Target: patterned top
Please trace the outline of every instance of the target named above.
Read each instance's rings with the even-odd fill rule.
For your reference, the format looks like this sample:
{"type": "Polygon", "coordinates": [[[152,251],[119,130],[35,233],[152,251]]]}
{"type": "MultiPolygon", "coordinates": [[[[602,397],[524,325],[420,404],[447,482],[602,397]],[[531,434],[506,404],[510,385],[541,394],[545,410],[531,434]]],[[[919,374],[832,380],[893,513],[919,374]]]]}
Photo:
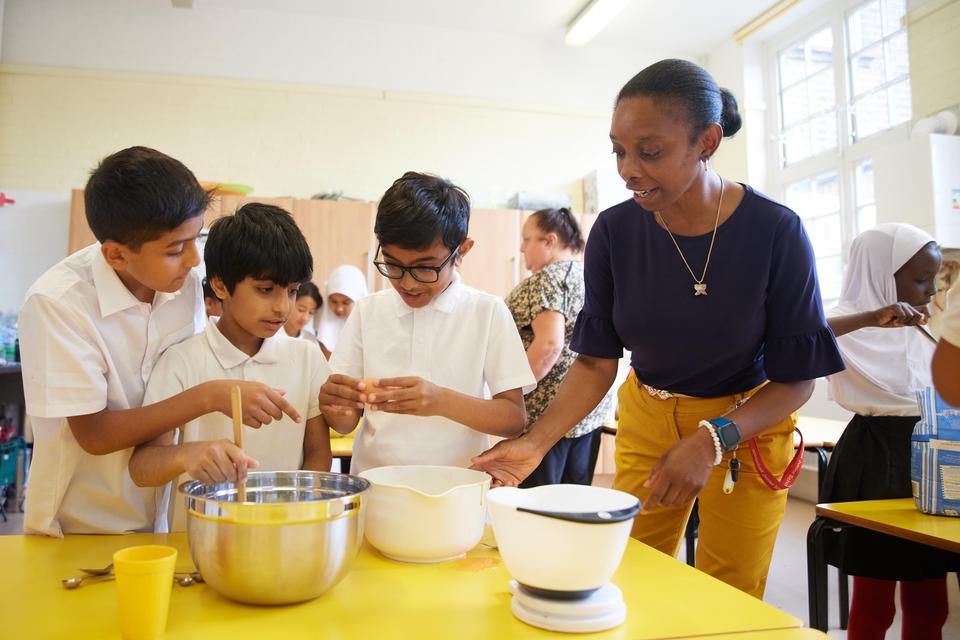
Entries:
{"type": "MultiPolygon", "coordinates": [[[[565,319],[564,347],[557,361],[533,391],[524,397],[527,416],[527,430],[536,422],[553,399],[576,356],[569,346],[576,318],[584,303],[585,290],[584,286],[583,263],[575,260],[561,260],[548,265],[524,280],[510,293],[506,300],[520,334],[525,349],[529,349],[534,339],[532,322],[542,311],[551,310],[561,313],[565,319]]],[[[567,438],[578,437],[589,433],[604,425],[612,416],[612,394],[608,393],[598,406],[566,435],[567,438]]]]}

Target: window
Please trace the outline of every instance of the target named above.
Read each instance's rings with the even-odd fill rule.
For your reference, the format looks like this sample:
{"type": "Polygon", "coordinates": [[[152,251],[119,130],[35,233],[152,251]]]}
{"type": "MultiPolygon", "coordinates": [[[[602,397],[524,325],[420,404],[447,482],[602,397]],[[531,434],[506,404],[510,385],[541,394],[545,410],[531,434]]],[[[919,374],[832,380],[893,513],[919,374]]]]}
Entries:
{"type": "Polygon", "coordinates": [[[906,0],[875,0],[861,5],[848,13],[846,23],[848,54],[850,115],[850,136],[852,142],[911,119],[911,99],[909,79],[909,64],[906,29],[901,24],[906,11],[906,0]]]}
{"type": "Polygon", "coordinates": [[[874,198],[874,178],[872,162],[868,159],[857,164],[855,170],[855,193],[857,232],[858,233],[876,226],[876,208],[874,198]]]}
{"type": "Polygon", "coordinates": [[[767,125],[778,132],[773,139],[768,168],[774,194],[779,192],[784,202],[801,216],[815,250],[821,293],[827,307],[839,298],[844,263],[850,242],[859,233],[876,225],[872,153],[896,136],[905,136],[911,116],[911,104],[907,32],[902,21],[907,11],[906,0],[831,0],[814,16],[766,46],[769,74],[770,98],[776,100],[777,108],[767,125]]]}
{"type": "Polygon", "coordinates": [[[786,190],[785,203],[800,215],[814,248],[822,297],[826,300],[834,300],[839,298],[842,273],[842,232],[839,178],[836,172],[828,172],[809,179],[805,179],[789,185],[786,190]]]}
{"type": "Polygon", "coordinates": [[[833,55],[833,39],[831,30],[826,27],[779,54],[780,101],[781,156],[784,164],[797,161],[836,147],[837,143],[837,126],[833,55]]]}

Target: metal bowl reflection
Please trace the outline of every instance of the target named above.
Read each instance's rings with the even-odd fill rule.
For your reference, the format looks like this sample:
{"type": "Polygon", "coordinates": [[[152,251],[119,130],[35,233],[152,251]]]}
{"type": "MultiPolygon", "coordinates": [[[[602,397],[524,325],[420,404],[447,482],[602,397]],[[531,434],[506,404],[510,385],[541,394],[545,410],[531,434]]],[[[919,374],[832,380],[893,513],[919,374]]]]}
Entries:
{"type": "Polygon", "coordinates": [[[287,604],[316,598],[337,583],[348,571],[362,544],[364,510],[370,483],[361,477],[313,471],[251,472],[247,478],[245,502],[238,502],[237,484],[205,485],[195,480],[181,484],[178,491],[186,498],[188,539],[193,560],[205,582],[227,598],[254,604],[287,604]]]}

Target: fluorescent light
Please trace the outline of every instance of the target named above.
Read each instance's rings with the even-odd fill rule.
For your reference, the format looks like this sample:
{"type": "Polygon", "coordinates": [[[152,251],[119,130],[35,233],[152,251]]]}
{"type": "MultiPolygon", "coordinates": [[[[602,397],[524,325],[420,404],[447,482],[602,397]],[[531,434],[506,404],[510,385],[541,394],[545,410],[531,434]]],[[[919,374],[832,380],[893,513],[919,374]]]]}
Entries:
{"type": "Polygon", "coordinates": [[[627,5],[630,0],[591,0],[568,26],[565,41],[568,46],[582,46],[586,44],[598,33],[627,5]]]}

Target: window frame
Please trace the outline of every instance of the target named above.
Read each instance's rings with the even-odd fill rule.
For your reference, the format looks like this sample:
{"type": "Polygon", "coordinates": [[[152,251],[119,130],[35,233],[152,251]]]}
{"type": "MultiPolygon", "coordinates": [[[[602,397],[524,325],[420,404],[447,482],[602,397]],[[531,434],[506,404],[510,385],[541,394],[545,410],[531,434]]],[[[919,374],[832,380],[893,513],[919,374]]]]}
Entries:
{"type": "MultiPolygon", "coordinates": [[[[767,137],[766,152],[767,190],[784,203],[788,185],[831,172],[837,172],[840,201],[841,263],[845,269],[851,241],[859,233],[856,196],[856,168],[860,163],[873,157],[877,151],[899,141],[908,139],[913,117],[907,121],[855,140],[851,137],[852,82],[849,65],[852,58],[846,28],[847,15],[873,0],[835,0],[826,3],[818,10],[761,44],[762,64],[766,100],[775,107],[766,110],[765,127],[772,134],[767,137]],[[834,45],[833,68],[835,94],[838,98],[834,113],[837,120],[838,143],[835,147],[785,165],[781,160],[781,119],[779,53],[804,40],[826,27],[831,27],[834,45]]],[[[824,298],[825,307],[832,305],[837,298],[824,298]]],[[[882,43],[895,34],[877,40],[882,43]]],[[[878,86],[874,91],[883,90],[878,86]]],[[[911,77],[908,71],[908,84],[911,77]]]]}

